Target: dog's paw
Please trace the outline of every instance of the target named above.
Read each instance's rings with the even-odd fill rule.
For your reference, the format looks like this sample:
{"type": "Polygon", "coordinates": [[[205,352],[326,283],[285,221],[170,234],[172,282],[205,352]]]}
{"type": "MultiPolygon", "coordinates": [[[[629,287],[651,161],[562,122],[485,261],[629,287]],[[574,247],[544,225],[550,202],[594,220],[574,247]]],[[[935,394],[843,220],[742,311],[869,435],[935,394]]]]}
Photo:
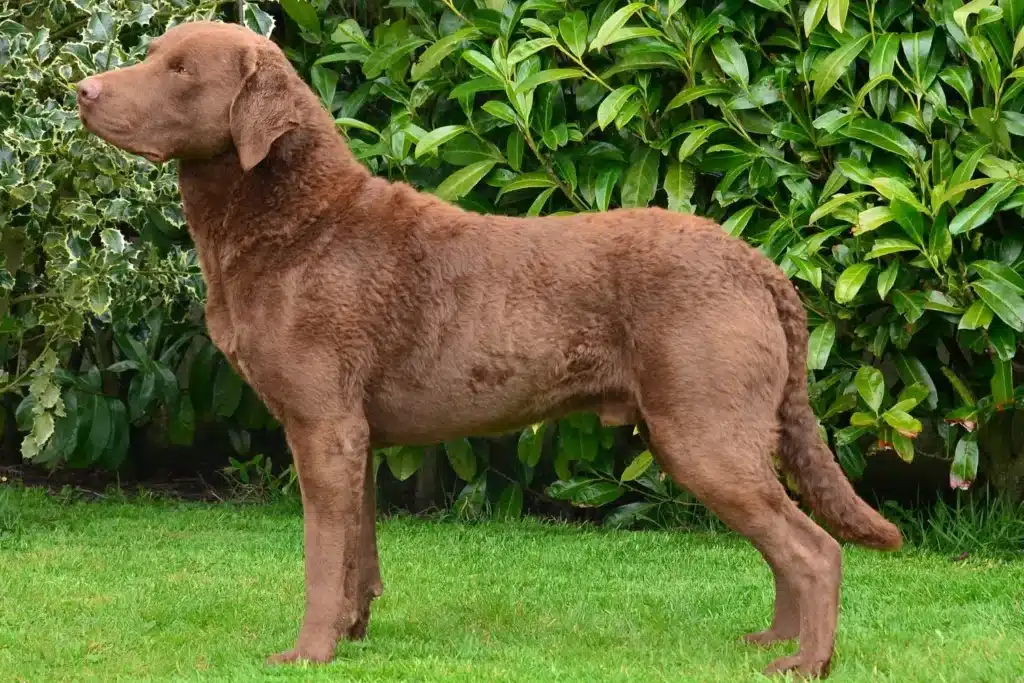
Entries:
{"type": "Polygon", "coordinates": [[[828,676],[830,668],[831,660],[810,660],[801,653],[780,658],[772,662],[763,672],[767,676],[791,672],[802,678],[824,678],[828,676]]]}
{"type": "Polygon", "coordinates": [[[748,634],[742,637],[742,641],[746,643],[762,647],[769,647],[777,643],[789,641],[797,638],[798,633],[788,633],[770,628],[764,631],[748,634]]]}
{"type": "Polygon", "coordinates": [[[367,601],[366,606],[360,611],[351,625],[343,631],[343,638],[352,641],[357,641],[362,640],[366,637],[369,625],[370,617],[370,607],[367,601]]]}
{"type": "Polygon", "coordinates": [[[321,647],[315,648],[301,647],[298,647],[273,655],[267,658],[267,664],[274,665],[286,664],[299,662],[326,663],[330,662],[334,657],[334,648],[321,647]]]}

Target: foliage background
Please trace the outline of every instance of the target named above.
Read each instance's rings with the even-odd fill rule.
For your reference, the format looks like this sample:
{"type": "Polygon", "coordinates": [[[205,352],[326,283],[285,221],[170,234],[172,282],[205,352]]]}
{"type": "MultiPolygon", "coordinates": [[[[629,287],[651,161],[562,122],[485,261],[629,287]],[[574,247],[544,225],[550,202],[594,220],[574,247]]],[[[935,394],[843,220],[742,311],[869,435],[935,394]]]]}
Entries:
{"type": "MultiPolygon", "coordinates": [[[[966,488],[979,476],[1005,496],[1024,498],[1024,436],[1016,349],[1024,329],[1024,203],[1020,159],[1024,129],[1024,69],[1017,68],[1024,43],[1024,0],[912,3],[908,0],[712,1],[394,0],[386,5],[287,0],[245,6],[247,24],[274,35],[335,117],[354,151],[373,171],[483,212],[534,215],[652,205],[710,216],[775,259],[800,289],[811,321],[810,387],[821,431],[854,479],[878,451],[946,461],[951,486],[966,488]]],[[[193,443],[197,427],[236,451],[235,472],[271,476],[254,454],[282,449],[271,420],[201,333],[201,282],[176,201],[173,173],[88,141],[77,124],[70,84],[86,73],[138,58],[140,45],[172,22],[224,10],[215,3],[66,2],[53,0],[8,9],[0,30],[0,219],[3,223],[5,316],[1,325],[9,431],[29,432],[21,451],[39,462],[116,467],[150,457],[134,444],[193,443]]],[[[425,448],[398,448],[377,454],[392,478],[447,492],[460,514],[520,514],[524,506],[570,502],[619,524],[687,516],[689,500],[665,480],[630,430],[606,430],[587,414],[498,440],[469,439],[425,448]]]]}

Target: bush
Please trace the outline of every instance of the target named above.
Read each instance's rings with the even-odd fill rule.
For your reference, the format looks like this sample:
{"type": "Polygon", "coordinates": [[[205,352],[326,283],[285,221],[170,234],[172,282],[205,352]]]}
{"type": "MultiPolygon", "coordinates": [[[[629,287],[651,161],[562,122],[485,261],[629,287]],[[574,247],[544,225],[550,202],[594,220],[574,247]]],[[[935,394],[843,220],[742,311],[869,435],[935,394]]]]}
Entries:
{"type": "MultiPolygon", "coordinates": [[[[232,418],[232,427],[262,427],[269,421],[266,412],[205,337],[202,326],[203,281],[183,221],[174,168],[159,168],[98,141],[81,129],[75,104],[74,83],[87,75],[138,60],[148,40],[176,22],[213,16],[220,3],[214,1],[158,3],[160,8],[135,0],[45,0],[0,10],[0,215],[0,308],[0,392],[15,411],[17,428],[28,433],[20,443],[23,456],[38,463],[117,468],[125,460],[134,427],[153,427],[159,442],[191,444],[198,421],[232,418]]],[[[250,20],[270,20],[254,8],[249,8],[250,20]]],[[[232,440],[247,443],[241,432],[232,440]]]]}
{"type": "MultiPolygon", "coordinates": [[[[800,289],[811,320],[809,383],[821,430],[850,476],[858,477],[872,453],[890,449],[907,461],[920,454],[949,460],[951,485],[967,488],[981,471],[1009,495],[1024,497],[1024,460],[1011,448],[979,449],[977,434],[1005,426],[1024,394],[1016,385],[1013,359],[1024,324],[1024,239],[1016,229],[1024,210],[1018,158],[1024,127],[1024,69],[1013,70],[1024,43],[1024,6],[1014,0],[914,5],[907,0],[850,4],[842,0],[660,3],[464,0],[394,0],[386,7],[283,0],[275,35],[334,116],[356,155],[376,173],[420,187],[476,211],[534,216],[654,204],[713,217],[777,261],[800,289]]],[[[14,85],[0,93],[0,220],[4,221],[7,314],[2,323],[6,392],[20,398],[19,426],[32,429],[24,452],[42,461],[117,465],[127,424],[158,422],[170,438],[188,442],[197,420],[221,420],[241,453],[268,418],[201,333],[201,283],[182,227],[172,175],[103,145],[83,144],[69,83],[99,67],[136,58],[148,35],[185,16],[211,16],[219,3],[167,4],[154,15],[144,2],[23,2],[26,17],[0,23],[0,65],[14,85]]],[[[613,523],[679,517],[689,499],[667,482],[633,433],[602,428],[590,414],[523,431],[516,439],[463,439],[434,448],[393,448],[376,455],[402,481],[442,453],[464,485],[455,507],[463,515],[521,513],[524,491],[610,512],[613,523]]],[[[247,24],[266,33],[275,25],[270,16],[247,4],[247,24]]]]}
{"type": "MultiPolygon", "coordinates": [[[[476,211],[536,215],[654,204],[710,216],[775,259],[800,288],[811,322],[810,389],[822,431],[851,477],[863,472],[866,455],[890,449],[909,462],[917,451],[950,460],[950,485],[966,488],[976,477],[979,463],[978,428],[1024,399],[1015,385],[1013,360],[1024,325],[1024,240],[1018,228],[1024,205],[1018,156],[1024,131],[1024,70],[1013,67],[1024,44],[1024,6],[1018,2],[930,3],[920,8],[905,0],[851,4],[842,0],[623,3],[610,0],[567,4],[553,0],[466,2],[392,1],[369,28],[301,0],[281,3],[288,14],[290,55],[334,114],[356,155],[380,175],[407,181],[476,211]]],[[[624,488],[594,480],[621,473],[628,460],[601,457],[606,432],[591,423],[571,421],[561,428],[554,456],[560,483],[551,490],[583,504],[610,503],[624,488]]],[[[644,453],[627,468],[630,474],[656,467],[644,453]]]]}

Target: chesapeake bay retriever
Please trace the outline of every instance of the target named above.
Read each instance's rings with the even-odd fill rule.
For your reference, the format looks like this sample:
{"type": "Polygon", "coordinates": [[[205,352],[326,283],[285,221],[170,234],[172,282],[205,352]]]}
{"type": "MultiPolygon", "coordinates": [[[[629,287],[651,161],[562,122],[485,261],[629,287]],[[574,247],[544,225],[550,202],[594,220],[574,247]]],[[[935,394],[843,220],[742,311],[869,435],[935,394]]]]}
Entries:
{"type": "Polygon", "coordinates": [[[596,411],[606,424],[639,424],[661,467],[758,548],[774,573],[776,600],[771,628],[746,638],[761,645],[799,637],[800,651],[771,663],[766,671],[826,675],[833,655],[841,569],[840,545],[790,500],[771,466],[773,451],[797,481],[805,501],[840,537],[880,550],[900,547],[900,531],[856,496],[816,429],[806,390],[807,333],[804,310],[793,286],[771,261],[709,220],[653,208],[529,219],[476,215],[402,184],[374,177],[351,155],[330,116],[273,42],[237,25],[197,22],[177,26],[152,42],[144,63],[86,78],[77,85],[80,113],[85,127],[110,143],[157,163],[180,159],[180,194],[208,288],[207,321],[211,338],[284,426],[300,480],[304,514],[306,605],[296,646],[270,660],[331,660],[339,638],[361,639],[367,631],[371,601],[382,592],[377,552],[371,448],[394,444],[429,444],[460,436],[500,433],[574,411],[596,411]]]}

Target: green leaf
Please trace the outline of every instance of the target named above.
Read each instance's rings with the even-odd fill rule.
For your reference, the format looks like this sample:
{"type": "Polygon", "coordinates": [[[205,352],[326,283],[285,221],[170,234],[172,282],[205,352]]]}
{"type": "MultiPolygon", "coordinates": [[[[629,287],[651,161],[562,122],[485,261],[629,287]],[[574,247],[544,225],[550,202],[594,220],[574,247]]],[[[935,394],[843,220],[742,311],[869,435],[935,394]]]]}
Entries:
{"type": "Polygon", "coordinates": [[[363,63],[362,68],[363,74],[370,79],[375,79],[405,56],[429,41],[419,38],[410,38],[402,42],[387,43],[374,49],[363,63]]]}
{"type": "Polygon", "coordinates": [[[112,418],[107,398],[103,396],[91,396],[91,403],[92,410],[87,445],[88,450],[87,459],[90,464],[98,462],[102,457],[109,441],[112,431],[112,418]]]}
{"type": "Polygon", "coordinates": [[[804,12],[803,21],[803,25],[806,37],[810,35],[825,15],[828,0],[810,0],[804,12]]]}
{"type": "Polygon", "coordinates": [[[471,26],[456,31],[440,39],[426,49],[412,67],[410,77],[412,81],[419,81],[425,77],[438,66],[442,61],[456,50],[460,43],[473,38],[479,35],[479,29],[471,26]]]}
{"type": "Polygon", "coordinates": [[[605,518],[604,522],[609,528],[618,529],[627,528],[632,525],[639,519],[648,520],[646,513],[657,507],[657,503],[638,501],[620,506],[605,518]]]}
{"type": "Polygon", "coordinates": [[[647,206],[654,196],[658,186],[660,162],[660,152],[645,145],[640,145],[633,152],[630,159],[630,165],[626,173],[621,193],[622,206],[627,208],[647,206]]]}
{"type": "Polygon", "coordinates": [[[854,227],[853,232],[858,235],[875,230],[885,224],[895,219],[895,214],[889,206],[878,206],[864,210],[858,214],[857,223],[854,227]]]}
{"type": "Polygon", "coordinates": [[[914,455],[914,447],[912,439],[898,432],[892,433],[892,441],[893,447],[899,457],[906,462],[912,462],[914,455]]]}
{"type": "Polygon", "coordinates": [[[460,169],[451,175],[435,189],[434,194],[444,200],[451,201],[461,198],[471,190],[492,170],[496,163],[492,160],[483,160],[460,169]]]}
{"type": "Polygon", "coordinates": [[[895,220],[911,240],[920,247],[924,247],[924,236],[925,228],[923,218],[919,212],[904,202],[897,199],[891,199],[890,209],[895,220]]]}
{"type": "Polygon", "coordinates": [[[615,118],[632,95],[640,90],[636,85],[627,85],[618,88],[607,95],[604,99],[599,107],[597,115],[598,124],[602,130],[608,126],[615,118]]]}
{"type": "Polygon", "coordinates": [[[950,66],[943,70],[939,75],[940,80],[949,85],[955,90],[968,105],[972,103],[974,87],[973,78],[969,68],[965,66],[950,66]]]}
{"type": "Polygon", "coordinates": [[[156,373],[147,371],[142,371],[134,375],[130,384],[127,398],[130,418],[133,422],[140,420],[146,413],[156,393],[156,373]]]}
{"type": "Polygon", "coordinates": [[[871,427],[875,427],[877,423],[877,418],[872,414],[860,411],[858,411],[851,414],[850,419],[850,425],[854,427],[860,427],[864,428],[871,427]]]}
{"type": "Polygon", "coordinates": [[[994,91],[1002,86],[1001,70],[998,57],[991,44],[987,39],[980,35],[976,35],[970,38],[968,55],[982,66],[983,81],[994,91]]]}
{"type": "Polygon", "coordinates": [[[722,226],[723,230],[732,237],[739,237],[745,229],[750,221],[757,205],[751,204],[731,215],[722,226]]]}
{"type": "Polygon", "coordinates": [[[572,504],[578,507],[599,507],[615,500],[625,493],[626,489],[612,482],[595,479],[577,477],[566,481],[557,481],[547,488],[547,494],[553,498],[563,500],[570,500],[572,504]]]}
{"type": "Polygon", "coordinates": [[[845,304],[850,302],[854,299],[866,280],[867,277],[874,268],[873,264],[863,263],[858,263],[847,268],[839,277],[836,282],[835,289],[835,298],[838,303],[845,304]]]}
{"type": "Polygon", "coordinates": [[[594,51],[599,50],[608,45],[616,32],[624,26],[631,16],[647,7],[646,3],[636,2],[621,8],[608,17],[600,27],[590,45],[590,51],[594,51]]]}
{"type": "Polygon", "coordinates": [[[953,11],[953,18],[965,35],[968,35],[967,22],[969,17],[980,12],[985,8],[993,5],[993,0],[972,0],[966,3],[961,7],[953,11]]]}
{"type": "Polygon", "coordinates": [[[421,137],[416,147],[415,156],[417,159],[427,154],[435,151],[441,145],[466,132],[467,128],[461,125],[450,125],[438,128],[421,137]]]}
{"type": "Polygon", "coordinates": [[[728,76],[745,87],[749,82],[749,71],[743,50],[736,40],[730,36],[726,36],[712,44],[712,52],[718,64],[728,76]]]}
{"type": "Polygon", "coordinates": [[[557,45],[557,41],[551,38],[539,38],[535,39],[521,41],[514,46],[509,52],[506,61],[509,67],[513,66],[542,50],[552,46],[557,45]]]}
{"type": "Polygon", "coordinates": [[[319,33],[320,27],[319,17],[315,8],[306,0],[280,0],[281,7],[292,20],[299,26],[307,32],[315,34],[319,33]]]}
{"type": "Polygon", "coordinates": [[[696,100],[715,95],[726,95],[731,93],[730,89],[724,86],[718,85],[701,85],[685,89],[677,94],[666,106],[664,111],[667,112],[690,103],[696,100]]]}
{"type": "Polygon", "coordinates": [[[809,337],[807,367],[811,370],[820,370],[825,368],[836,338],[836,327],[832,321],[827,321],[813,330],[809,337]]]}
{"type": "Polygon", "coordinates": [[[516,112],[507,104],[499,100],[490,100],[482,105],[482,109],[497,118],[508,123],[516,123],[518,118],[516,112]]]}
{"type": "Polygon", "coordinates": [[[221,417],[227,418],[232,416],[240,403],[243,391],[243,381],[235,372],[229,363],[223,361],[218,368],[213,388],[213,394],[212,409],[215,414],[221,417]]]}
{"type": "Polygon", "coordinates": [[[101,231],[101,240],[105,248],[116,254],[120,254],[124,252],[126,244],[122,234],[117,228],[107,228],[101,231]]]}
{"type": "Polygon", "coordinates": [[[695,207],[690,203],[695,187],[695,176],[694,171],[690,166],[670,159],[663,186],[668,197],[668,209],[674,211],[692,213],[695,207]]]}
{"type": "Polygon", "coordinates": [[[556,182],[544,171],[537,171],[519,175],[503,185],[500,190],[497,199],[499,199],[507,193],[526,189],[549,188],[556,186],[556,182]]]}
{"type": "Polygon", "coordinates": [[[1016,357],[1017,343],[1017,337],[1009,327],[1001,323],[996,323],[990,327],[988,336],[990,345],[996,352],[997,357],[1002,361],[1011,361],[1016,357]]]}
{"type": "Polygon", "coordinates": [[[979,450],[976,434],[967,434],[958,441],[955,451],[955,456],[950,469],[949,480],[951,488],[967,490],[977,477],[979,458],[979,450]]]}
{"type": "Polygon", "coordinates": [[[855,201],[869,194],[869,192],[863,191],[846,194],[837,194],[826,202],[813,212],[808,220],[808,224],[814,224],[822,218],[832,214],[839,208],[848,203],[855,201]]]}
{"type": "Polygon", "coordinates": [[[624,483],[635,480],[644,474],[653,462],[653,455],[649,450],[645,450],[639,453],[625,469],[620,477],[620,481],[624,483]]]}
{"type": "Polygon", "coordinates": [[[340,128],[351,127],[357,128],[369,132],[371,132],[380,137],[381,133],[371,125],[358,120],[344,117],[335,119],[335,125],[340,128]]]}
{"type": "Polygon", "coordinates": [[[453,470],[460,479],[469,482],[473,480],[477,472],[477,460],[470,443],[466,438],[460,438],[460,439],[444,442],[444,447],[450,464],[453,470]]]}
{"type": "Polygon", "coordinates": [[[604,211],[608,209],[614,188],[619,181],[622,174],[622,167],[617,165],[607,165],[599,171],[597,179],[595,183],[595,200],[596,206],[599,210],[604,211]]]}
{"type": "Polygon", "coordinates": [[[176,445],[193,445],[196,423],[196,416],[189,393],[182,393],[175,410],[172,411],[169,428],[169,440],[176,445]]]}
{"type": "Polygon", "coordinates": [[[971,286],[984,303],[1005,323],[1018,332],[1024,332],[1024,299],[1011,287],[998,280],[984,279],[971,283],[971,286]]]}
{"type": "Polygon", "coordinates": [[[525,138],[520,132],[516,131],[510,134],[507,140],[506,147],[506,156],[510,167],[516,171],[520,171],[525,148],[525,138]]]}
{"type": "Polygon", "coordinates": [[[878,413],[885,396],[885,385],[883,376],[880,370],[871,366],[861,366],[856,375],[854,381],[855,387],[862,398],[874,413],[878,413]]]}
{"type": "Polygon", "coordinates": [[[1014,405],[1014,402],[1012,362],[994,358],[993,361],[993,375],[990,382],[993,402],[997,410],[1001,410],[1006,407],[1014,405]]]}
{"type": "Polygon", "coordinates": [[[701,147],[711,135],[719,130],[726,128],[726,124],[719,122],[710,122],[688,134],[681,144],[678,153],[678,159],[680,162],[684,161],[701,147]]]}
{"type": "Polygon", "coordinates": [[[858,118],[853,120],[842,129],[843,134],[884,150],[901,156],[913,162],[917,160],[918,156],[917,147],[911,139],[893,125],[874,119],[858,118]]]}
{"type": "Polygon", "coordinates": [[[877,282],[877,291],[880,299],[884,300],[895,283],[899,270],[899,260],[893,259],[885,270],[879,274],[877,282]]]}
{"type": "Polygon", "coordinates": [[[921,431],[922,427],[921,422],[904,411],[893,408],[884,413],[882,417],[885,422],[903,436],[910,438],[915,438],[921,431]]]}
{"type": "Polygon", "coordinates": [[[1016,189],[1016,182],[1012,180],[1001,180],[991,187],[977,200],[957,213],[950,223],[949,229],[951,234],[956,235],[963,234],[981,226],[989,220],[1002,202],[1010,197],[1016,189]]]}
{"type": "Polygon", "coordinates": [[[386,454],[386,461],[390,470],[396,479],[400,481],[405,481],[410,477],[418,470],[423,458],[424,453],[424,449],[420,447],[412,447],[400,446],[387,449],[386,454]]]}
{"type": "Polygon", "coordinates": [[[964,313],[964,308],[956,304],[944,293],[937,290],[930,290],[927,294],[924,304],[924,309],[958,315],[964,313]]]}
{"type": "Polygon", "coordinates": [[[903,239],[893,238],[880,238],[875,241],[870,251],[865,255],[864,259],[870,259],[905,251],[919,251],[918,246],[913,243],[903,239]]]}
{"type": "Polygon", "coordinates": [[[869,79],[873,80],[883,75],[892,75],[900,44],[900,35],[893,33],[886,33],[877,37],[869,57],[869,79]]]}
{"type": "Polygon", "coordinates": [[[531,204],[526,213],[527,216],[539,216],[551,195],[552,195],[557,188],[555,187],[551,187],[540,192],[531,204]]]}
{"type": "Polygon", "coordinates": [[[587,14],[579,10],[577,10],[564,16],[559,21],[559,33],[572,54],[579,57],[586,51],[588,30],[587,14]]]}
{"type": "MultiPolygon", "coordinates": [[[[823,58],[815,69],[812,75],[815,102],[820,102],[872,39],[870,34],[866,34],[857,39],[846,42],[823,58]]],[[[837,0],[845,5],[848,0],[837,0]]],[[[835,0],[829,0],[830,9],[835,0]]]]}
{"type": "Polygon", "coordinates": [[[579,78],[585,75],[582,70],[571,68],[563,68],[561,69],[552,69],[541,71],[530,76],[525,80],[516,86],[516,92],[520,94],[528,92],[545,83],[569,79],[579,78]]]}
{"type": "Polygon", "coordinates": [[[841,33],[844,31],[844,27],[849,7],[849,0],[828,0],[827,13],[828,22],[837,32],[841,33]]]}
{"type": "Polygon", "coordinates": [[[542,426],[538,429],[528,428],[521,431],[519,437],[517,445],[517,454],[520,461],[528,467],[535,467],[538,463],[542,454],[544,432],[542,426]]]}
{"type": "Polygon", "coordinates": [[[499,83],[503,82],[505,79],[497,69],[493,61],[485,55],[475,50],[467,50],[462,53],[462,58],[499,83]]]}
{"type": "MultiPolygon", "coordinates": [[[[960,186],[972,179],[978,164],[988,151],[988,145],[982,145],[969,155],[954,171],[947,186],[953,189],[960,186]]],[[[948,197],[947,200],[954,207],[962,195],[954,197],[948,197]]]]}
{"type": "Polygon", "coordinates": [[[872,186],[884,197],[891,201],[896,200],[900,201],[912,207],[921,213],[927,215],[931,215],[928,210],[917,198],[905,184],[895,178],[875,177],[871,182],[872,186]]]}
{"type": "Polygon", "coordinates": [[[311,81],[325,108],[330,111],[335,97],[339,77],[338,72],[318,64],[311,67],[311,81]]]}
{"type": "Polygon", "coordinates": [[[498,519],[511,520],[518,519],[522,516],[523,502],[523,491],[521,486],[516,483],[509,483],[502,492],[495,510],[495,514],[498,519]]]}
{"type": "Polygon", "coordinates": [[[981,300],[976,300],[967,310],[961,318],[958,325],[958,329],[967,330],[985,329],[989,327],[994,315],[993,311],[981,300]]]}
{"type": "Polygon", "coordinates": [[[1024,295],[1024,278],[1007,265],[997,262],[989,260],[980,260],[970,263],[968,271],[977,273],[985,278],[999,281],[1013,289],[1017,294],[1024,295]]]}

